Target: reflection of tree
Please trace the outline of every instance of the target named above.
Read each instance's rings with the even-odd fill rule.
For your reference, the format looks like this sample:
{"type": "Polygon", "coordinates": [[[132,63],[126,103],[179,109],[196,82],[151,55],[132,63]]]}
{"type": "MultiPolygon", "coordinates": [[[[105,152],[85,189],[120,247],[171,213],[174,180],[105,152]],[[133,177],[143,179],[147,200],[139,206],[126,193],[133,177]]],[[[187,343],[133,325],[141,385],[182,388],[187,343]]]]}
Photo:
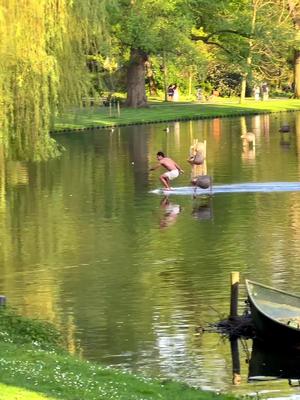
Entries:
{"type": "MultiPolygon", "coordinates": [[[[296,145],[298,160],[298,168],[300,169],[300,113],[296,112],[298,113],[295,113],[295,127],[296,141],[296,145]]],[[[300,177],[300,170],[299,171],[299,179],[300,177]]]]}
{"type": "Polygon", "coordinates": [[[3,212],[5,209],[5,203],[6,205],[5,198],[6,189],[5,186],[5,163],[4,150],[3,145],[0,145],[0,212],[3,212]]]}

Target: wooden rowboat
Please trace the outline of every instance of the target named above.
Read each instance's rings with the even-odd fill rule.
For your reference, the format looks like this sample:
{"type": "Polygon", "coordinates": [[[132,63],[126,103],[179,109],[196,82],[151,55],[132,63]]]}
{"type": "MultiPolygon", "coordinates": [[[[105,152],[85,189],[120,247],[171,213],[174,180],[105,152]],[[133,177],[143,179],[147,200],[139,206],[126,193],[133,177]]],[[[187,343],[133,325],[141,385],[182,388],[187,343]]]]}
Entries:
{"type": "Polygon", "coordinates": [[[252,319],[259,336],[280,344],[289,346],[300,345],[300,296],[295,295],[248,280],[246,280],[246,286],[251,312],[252,319]]]}

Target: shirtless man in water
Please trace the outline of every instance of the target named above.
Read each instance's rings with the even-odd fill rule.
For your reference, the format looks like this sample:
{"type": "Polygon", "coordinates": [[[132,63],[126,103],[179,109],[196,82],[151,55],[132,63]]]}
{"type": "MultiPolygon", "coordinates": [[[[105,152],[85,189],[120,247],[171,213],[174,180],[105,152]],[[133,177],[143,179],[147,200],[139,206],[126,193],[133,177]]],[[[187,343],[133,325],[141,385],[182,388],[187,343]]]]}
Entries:
{"type": "Polygon", "coordinates": [[[150,172],[151,171],[155,170],[161,166],[167,169],[167,172],[166,172],[160,176],[160,180],[163,184],[165,189],[167,190],[171,190],[170,183],[170,181],[178,177],[179,173],[183,173],[184,172],[178,164],[170,158],[166,157],[165,156],[163,152],[158,152],[157,155],[157,159],[159,163],[159,164],[154,167],[150,168],[150,172]]]}

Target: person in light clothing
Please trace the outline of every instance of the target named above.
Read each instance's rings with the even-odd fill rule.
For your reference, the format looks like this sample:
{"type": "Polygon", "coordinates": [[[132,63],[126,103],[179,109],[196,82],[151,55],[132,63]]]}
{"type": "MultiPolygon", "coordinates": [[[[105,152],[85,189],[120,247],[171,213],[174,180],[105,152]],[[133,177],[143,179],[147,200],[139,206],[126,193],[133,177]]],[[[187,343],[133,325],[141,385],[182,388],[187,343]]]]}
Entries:
{"type": "Polygon", "coordinates": [[[166,157],[165,156],[163,152],[159,151],[157,154],[157,159],[159,163],[155,166],[149,169],[151,171],[155,170],[160,167],[163,167],[168,170],[160,176],[160,180],[166,190],[171,190],[170,183],[170,181],[178,177],[179,173],[183,173],[184,172],[181,168],[175,161],[170,158],[166,157]]]}

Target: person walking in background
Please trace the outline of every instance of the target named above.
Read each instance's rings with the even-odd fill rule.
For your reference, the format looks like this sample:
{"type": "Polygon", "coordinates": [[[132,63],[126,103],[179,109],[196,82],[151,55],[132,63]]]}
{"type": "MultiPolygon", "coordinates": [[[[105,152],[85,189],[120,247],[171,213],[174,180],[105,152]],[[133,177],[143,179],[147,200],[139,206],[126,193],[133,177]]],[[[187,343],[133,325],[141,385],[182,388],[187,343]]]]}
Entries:
{"type": "Polygon", "coordinates": [[[265,81],[262,85],[262,100],[268,100],[269,96],[269,90],[268,86],[266,82],[265,81]]]}
{"type": "Polygon", "coordinates": [[[196,93],[197,101],[199,101],[200,102],[205,100],[204,94],[203,93],[202,88],[198,88],[196,93]]]}
{"type": "Polygon", "coordinates": [[[253,92],[255,100],[260,100],[260,87],[257,85],[255,85],[253,89],[253,92]]]}
{"type": "Polygon", "coordinates": [[[178,177],[179,173],[183,173],[184,172],[181,168],[175,161],[170,158],[166,157],[163,152],[159,151],[157,154],[157,159],[159,163],[155,166],[150,168],[150,171],[153,171],[160,167],[163,167],[168,170],[160,176],[160,180],[166,190],[171,190],[170,183],[170,181],[178,177]]]}
{"type": "Polygon", "coordinates": [[[175,102],[179,101],[179,89],[177,84],[175,84],[174,87],[173,101],[175,102]]]}
{"type": "Polygon", "coordinates": [[[171,83],[168,87],[167,93],[168,101],[173,101],[174,91],[174,85],[172,84],[171,83]]]}

